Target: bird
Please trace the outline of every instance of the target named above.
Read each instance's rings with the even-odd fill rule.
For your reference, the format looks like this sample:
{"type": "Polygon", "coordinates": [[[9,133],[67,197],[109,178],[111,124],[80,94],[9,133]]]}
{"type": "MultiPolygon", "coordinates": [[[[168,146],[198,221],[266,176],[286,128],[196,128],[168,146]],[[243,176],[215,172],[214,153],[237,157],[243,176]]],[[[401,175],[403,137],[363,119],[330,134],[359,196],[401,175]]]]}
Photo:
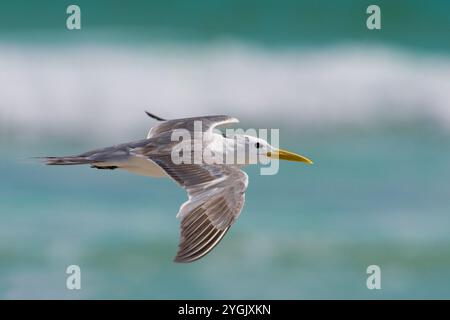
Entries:
{"type": "MultiPolygon", "coordinates": [[[[241,169],[246,165],[257,164],[259,159],[280,159],[313,164],[310,159],[295,153],[273,147],[265,140],[254,136],[236,133],[231,135],[221,134],[218,128],[240,122],[237,118],[224,115],[214,115],[166,120],[147,111],[147,115],[159,122],[150,129],[146,138],[130,142],[93,150],[72,156],[52,157],[42,157],[47,165],[89,165],[93,168],[107,170],[121,169],[137,174],[152,177],[168,177],[172,179],[187,192],[188,200],[182,204],[176,217],[180,219],[180,238],[174,262],[181,263],[189,263],[200,259],[210,252],[222,239],[239,216],[243,207],[248,183],[248,175],[241,169]],[[234,154],[241,152],[245,155],[242,163],[228,162],[224,163],[200,161],[175,161],[173,151],[183,143],[194,148],[200,144],[203,152],[207,151],[234,159],[234,154]],[[173,138],[173,134],[180,130],[191,135],[185,142],[173,138]],[[249,156],[249,150],[255,150],[258,160],[249,156]],[[196,123],[201,123],[201,129],[196,127],[196,123]]],[[[195,150],[187,148],[178,153],[192,157],[195,150]]]]}

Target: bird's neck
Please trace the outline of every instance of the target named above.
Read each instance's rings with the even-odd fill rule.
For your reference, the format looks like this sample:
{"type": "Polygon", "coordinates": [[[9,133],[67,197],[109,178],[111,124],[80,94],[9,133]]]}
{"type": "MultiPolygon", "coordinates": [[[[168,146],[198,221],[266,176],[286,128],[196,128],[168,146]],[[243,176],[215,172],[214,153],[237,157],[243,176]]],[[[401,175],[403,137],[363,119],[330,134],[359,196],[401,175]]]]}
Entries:
{"type": "Polygon", "coordinates": [[[224,156],[224,164],[231,164],[239,166],[242,166],[256,163],[258,162],[252,162],[248,154],[248,147],[243,139],[226,138],[221,135],[217,134],[210,145],[211,152],[215,152],[224,156]]]}

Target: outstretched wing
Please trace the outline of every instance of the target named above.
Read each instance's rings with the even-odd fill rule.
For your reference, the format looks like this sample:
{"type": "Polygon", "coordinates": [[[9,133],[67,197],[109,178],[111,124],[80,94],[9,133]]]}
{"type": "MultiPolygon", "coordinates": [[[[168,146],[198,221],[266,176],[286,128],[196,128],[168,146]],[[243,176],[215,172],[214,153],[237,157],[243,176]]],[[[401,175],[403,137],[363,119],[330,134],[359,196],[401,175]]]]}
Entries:
{"type": "Polygon", "coordinates": [[[213,116],[208,116],[176,119],[165,121],[151,128],[148,134],[147,138],[155,137],[162,134],[166,132],[172,132],[177,129],[182,129],[194,132],[196,122],[200,120],[202,127],[201,131],[204,132],[211,130],[215,127],[222,125],[236,123],[240,121],[235,118],[229,116],[223,115],[215,115],[213,116]]]}
{"type": "Polygon", "coordinates": [[[152,160],[156,163],[171,177],[187,191],[189,200],[181,206],[177,217],[181,219],[181,232],[179,246],[175,261],[187,263],[200,259],[212,250],[224,236],[232,224],[238,217],[244,204],[245,192],[248,182],[247,174],[236,167],[227,165],[183,164],[174,164],[169,155],[165,156],[151,156],[152,160]]]}

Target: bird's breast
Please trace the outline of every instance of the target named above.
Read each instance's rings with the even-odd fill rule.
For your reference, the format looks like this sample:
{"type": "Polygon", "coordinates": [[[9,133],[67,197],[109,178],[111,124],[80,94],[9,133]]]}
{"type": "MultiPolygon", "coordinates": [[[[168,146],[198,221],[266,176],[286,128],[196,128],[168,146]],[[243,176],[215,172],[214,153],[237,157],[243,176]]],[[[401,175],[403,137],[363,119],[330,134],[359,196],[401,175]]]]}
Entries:
{"type": "Polygon", "coordinates": [[[125,161],[118,163],[118,167],[122,169],[126,170],[135,174],[146,176],[155,177],[168,177],[164,170],[155,163],[150,159],[146,157],[138,156],[132,156],[125,161]]]}

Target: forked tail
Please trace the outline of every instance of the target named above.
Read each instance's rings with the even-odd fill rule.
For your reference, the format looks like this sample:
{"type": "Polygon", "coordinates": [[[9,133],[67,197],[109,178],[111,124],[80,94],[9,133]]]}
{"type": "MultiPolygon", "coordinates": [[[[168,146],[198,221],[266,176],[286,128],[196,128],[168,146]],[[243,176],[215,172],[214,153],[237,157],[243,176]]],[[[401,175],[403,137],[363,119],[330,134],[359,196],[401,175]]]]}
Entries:
{"type": "Polygon", "coordinates": [[[48,165],[78,165],[89,164],[93,167],[110,169],[115,168],[121,163],[128,161],[132,155],[133,150],[136,148],[142,147],[149,143],[147,139],[143,139],[137,141],[126,143],[104,148],[92,150],[87,152],[72,156],[50,157],[36,157],[45,161],[43,162],[48,165]]]}
{"type": "Polygon", "coordinates": [[[75,165],[88,164],[92,164],[96,162],[95,160],[92,160],[85,157],[79,156],[67,156],[63,157],[42,157],[38,159],[43,159],[47,165],[75,165]]]}
{"type": "MultiPolygon", "coordinates": [[[[42,159],[48,165],[75,165],[90,164],[92,167],[102,169],[113,169],[117,168],[117,165],[125,161],[129,160],[132,150],[136,148],[142,147],[148,144],[147,138],[135,141],[105,148],[97,149],[73,156],[53,157],[37,157],[38,159],[42,159]]],[[[150,117],[159,121],[165,121],[167,120],[146,111],[146,114],[150,117]]]]}

